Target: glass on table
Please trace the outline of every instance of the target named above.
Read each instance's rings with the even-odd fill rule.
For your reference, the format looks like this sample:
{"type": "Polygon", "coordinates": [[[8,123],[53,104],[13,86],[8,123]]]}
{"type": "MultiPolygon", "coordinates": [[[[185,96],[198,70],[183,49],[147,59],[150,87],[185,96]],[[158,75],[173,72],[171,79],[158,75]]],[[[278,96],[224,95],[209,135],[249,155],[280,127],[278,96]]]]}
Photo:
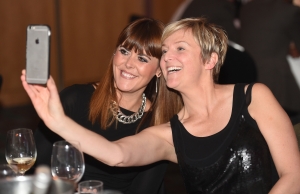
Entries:
{"type": "Polygon", "coordinates": [[[7,164],[0,164],[0,179],[2,178],[11,177],[15,177],[17,173],[16,174],[17,170],[18,169],[14,169],[14,170],[7,164]]]}
{"type": "Polygon", "coordinates": [[[27,170],[28,170],[34,165],[37,155],[35,143],[33,136],[33,133],[31,129],[23,128],[16,128],[18,129],[13,129],[8,131],[7,134],[5,146],[5,153],[6,159],[10,167],[20,175],[24,175],[27,170]]]}
{"type": "Polygon", "coordinates": [[[64,140],[56,142],[53,145],[52,151],[51,162],[51,172],[54,179],[59,178],[59,179],[68,180],[72,181],[77,183],[81,178],[83,175],[85,170],[85,166],[83,154],[81,150],[80,143],[75,141],[72,141],[68,142],[64,140]]]}
{"type": "Polygon", "coordinates": [[[78,186],[78,194],[103,194],[103,183],[102,181],[94,180],[87,180],[89,181],[84,181],[79,183],[78,186]]]}

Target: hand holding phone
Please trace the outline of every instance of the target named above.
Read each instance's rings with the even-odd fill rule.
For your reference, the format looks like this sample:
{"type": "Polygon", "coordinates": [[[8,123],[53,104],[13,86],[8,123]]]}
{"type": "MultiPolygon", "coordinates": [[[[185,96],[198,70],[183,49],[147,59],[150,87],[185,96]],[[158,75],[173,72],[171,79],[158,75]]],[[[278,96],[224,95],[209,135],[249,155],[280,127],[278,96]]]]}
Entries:
{"type": "Polygon", "coordinates": [[[26,81],[31,84],[46,84],[47,81],[49,77],[50,72],[49,74],[50,69],[49,65],[50,49],[50,40],[51,32],[49,27],[45,25],[30,25],[27,27],[27,31],[26,54],[26,81]]]}

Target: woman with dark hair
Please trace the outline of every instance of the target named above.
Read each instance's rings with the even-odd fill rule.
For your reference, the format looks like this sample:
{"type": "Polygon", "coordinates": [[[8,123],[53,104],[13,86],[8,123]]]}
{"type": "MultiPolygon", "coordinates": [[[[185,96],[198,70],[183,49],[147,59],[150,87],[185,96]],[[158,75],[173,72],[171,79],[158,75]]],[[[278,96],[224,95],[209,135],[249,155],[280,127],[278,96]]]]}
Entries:
{"type": "MultiPolygon", "coordinates": [[[[161,22],[147,18],[142,18],[128,25],[120,34],[111,61],[105,74],[101,81],[90,84],[78,84],[65,88],[60,94],[60,98],[62,102],[65,113],[71,118],[79,124],[104,137],[111,142],[127,136],[133,135],[150,126],[164,123],[180,110],[182,104],[180,97],[177,93],[166,88],[164,79],[160,79],[161,71],[159,67],[159,60],[161,56],[161,42],[160,40],[164,26],[161,22]]],[[[163,179],[167,166],[168,162],[160,162],[146,166],[125,168],[108,166],[90,156],[85,154],[85,172],[81,181],[86,180],[100,180],[104,182],[104,188],[118,190],[126,194],[146,194],[163,193],[163,179]]],[[[39,127],[35,134],[38,155],[36,165],[45,164],[50,165],[52,145],[56,141],[62,140],[44,125],[44,123],[40,123],[39,127]]],[[[92,149],[101,149],[96,146],[92,149]]]]}

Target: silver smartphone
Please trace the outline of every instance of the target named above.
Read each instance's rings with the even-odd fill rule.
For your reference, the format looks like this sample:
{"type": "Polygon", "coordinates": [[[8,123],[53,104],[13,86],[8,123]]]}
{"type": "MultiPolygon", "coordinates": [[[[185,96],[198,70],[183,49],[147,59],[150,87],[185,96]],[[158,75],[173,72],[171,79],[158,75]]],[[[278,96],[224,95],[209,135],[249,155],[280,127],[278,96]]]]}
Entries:
{"type": "Polygon", "coordinates": [[[46,84],[49,77],[50,65],[50,41],[51,31],[48,25],[29,25],[27,28],[26,54],[26,82],[33,84],[46,84]]]}

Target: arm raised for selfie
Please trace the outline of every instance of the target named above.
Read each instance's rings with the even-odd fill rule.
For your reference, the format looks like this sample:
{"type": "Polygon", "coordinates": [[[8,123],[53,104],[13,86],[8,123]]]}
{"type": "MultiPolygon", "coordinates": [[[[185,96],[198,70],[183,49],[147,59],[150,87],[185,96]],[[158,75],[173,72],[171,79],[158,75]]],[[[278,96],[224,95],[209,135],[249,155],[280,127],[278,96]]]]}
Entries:
{"type": "Polygon", "coordinates": [[[37,113],[47,126],[50,129],[68,141],[73,140],[79,141],[81,143],[82,151],[111,166],[136,166],[148,164],[161,160],[168,160],[175,161],[175,153],[172,144],[170,127],[166,124],[156,127],[152,127],[152,129],[147,129],[136,135],[127,137],[114,142],[111,142],[99,135],[81,126],[65,115],[63,110],[55,83],[51,75],[46,86],[28,84],[25,79],[25,72],[23,69],[21,79],[24,88],[30,98],[37,113]]]}

